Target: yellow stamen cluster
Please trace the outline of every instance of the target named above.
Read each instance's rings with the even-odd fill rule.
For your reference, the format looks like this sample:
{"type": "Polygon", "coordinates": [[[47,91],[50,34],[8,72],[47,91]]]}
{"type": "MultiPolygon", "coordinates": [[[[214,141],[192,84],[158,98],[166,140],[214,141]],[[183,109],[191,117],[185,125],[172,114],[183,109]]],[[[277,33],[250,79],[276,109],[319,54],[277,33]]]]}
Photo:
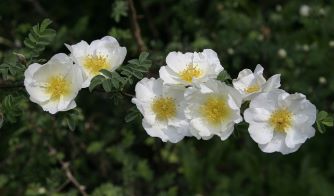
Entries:
{"type": "Polygon", "coordinates": [[[68,81],[61,76],[53,76],[48,80],[46,88],[46,92],[50,95],[51,95],[51,100],[56,101],[54,100],[59,100],[61,96],[65,96],[69,94],[70,90],[70,85],[69,81],[68,81]]]}
{"type": "Polygon", "coordinates": [[[269,123],[275,130],[276,131],[284,133],[285,132],[291,127],[292,123],[292,113],[286,108],[282,108],[273,112],[270,117],[269,122],[269,123]]]}
{"type": "Polygon", "coordinates": [[[166,98],[158,98],[153,101],[152,105],[152,109],[154,113],[155,113],[158,120],[163,121],[167,120],[175,116],[176,114],[176,107],[175,100],[172,98],[168,97],[166,98]]]}
{"type": "Polygon", "coordinates": [[[181,72],[179,74],[181,79],[187,82],[191,83],[193,79],[193,78],[197,78],[201,76],[202,75],[202,71],[195,65],[192,64],[188,65],[186,69],[185,69],[181,72]]]}
{"type": "Polygon", "coordinates": [[[256,84],[255,84],[253,85],[252,85],[246,88],[244,91],[249,94],[252,93],[260,91],[260,86],[256,84]]]}
{"type": "Polygon", "coordinates": [[[109,68],[109,63],[106,57],[104,56],[95,56],[89,55],[84,59],[84,63],[83,64],[86,70],[87,69],[90,73],[92,75],[98,75],[100,70],[109,68]]]}
{"type": "Polygon", "coordinates": [[[201,107],[200,111],[203,117],[210,123],[215,126],[219,125],[228,118],[231,114],[231,109],[228,105],[225,98],[215,96],[211,96],[207,98],[207,99],[201,107]]]}

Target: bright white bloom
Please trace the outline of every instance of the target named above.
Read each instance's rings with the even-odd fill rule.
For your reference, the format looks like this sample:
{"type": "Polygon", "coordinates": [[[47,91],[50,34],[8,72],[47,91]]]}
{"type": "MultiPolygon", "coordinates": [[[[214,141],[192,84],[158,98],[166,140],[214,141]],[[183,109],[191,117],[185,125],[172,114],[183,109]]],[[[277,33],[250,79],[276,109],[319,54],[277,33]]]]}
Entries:
{"type": "Polygon", "coordinates": [[[81,70],[79,66],[73,63],[72,59],[65,54],[61,53],[53,56],[47,63],[43,65],[35,63],[30,65],[25,72],[25,77],[24,84],[26,89],[30,96],[30,100],[40,105],[44,110],[54,114],[59,111],[65,111],[75,108],[76,104],[74,100],[82,86],[83,80],[81,70]]]}
{"type": "Polygon", "coordinates": [[[90,45],[86,41],[82,41],[78,43],[73,45],[69,45],[65,44],[70,51],[71,52],[71,56],[76,64],[78,64],[83,70],[83,76],[84,80],[83,87],[84,88],[88,87],[92,78],[100,73],[99,71],[102,69],[107,69],[105,70],[113,71],[117,69],[123,62],[125,58],[127,51],[125,47],[121,47],[116,39],[110,36],[106,36],[101,39],[93,41],[90,45]]]}
{"type": "Polygon", "coordinates": [[[184,106],[180,103],[183,99],[184,95],[185,87],[181,86],[172,86],[164,85],[161,79],[148,78],[144,78],[136,84],[135,91],[137,96],[131,100],[137,107],[144,117],[142,124],[144,128],[149,135],[153,137],[159,137],[163,142],[169,141],[173,143],[179,142],[181,140],[186,136],[190,136],[188,129],[189,124],[184,114],[184,106]]]}
{"type": "Polygon", "coordinates": [[[254,73],[249,69],[245,69],[240,72],[237,79],[233,79],[232,83],[233,83],[234,88],[238,90],[242,95],[244,100],[250,100],[259,93],[262,92],[267,92],[271,90],[276,89],[280,87],[280,74],[277,74],[273,76],[266,81],[266,80],[263,76],[263,68],[261,65],[257,65],[254,71],[254,73]]]}
{"type": "Polygon", "coordinates": [[[159,73],[162,80],[167,84],[174,84],[188,85],[201,83],[206,81],[211,78],[217,78],[218,74],[224,69],[220,63],[217,53],[210,49],[206,49],[201,52],[196,52],[192,53],[188,52],[187,53],[175,52],[170,52],[166,58],[167,66],[161,67],[159,73]]]}
{"type": "Polygon", "coordinates": [[[299,12],[301,16],[302,16],[306,17],[310,15],[311,8],[307,5],[302,5],[300,8],[299,12]]]}
{"type": "Polygon", "coordinates": [[[248,130],[253,140],[258,143],[261,150],[268,153],[275,152],[281,152],[282,154],[286,154],[294,152],[309,138],[313,137],[315,133],[315,129],[311,126],[315,123],[316,117],[316,107],[306,99],[304,95],[299,93],[289,94],[282,90],[278,89],[273,91],[265,93],[261,93],[252,100],[248,109],[245,110],[244,115],[245,121],[249,123],[249,127],[248,130]]]}
{"type": "Polygon", "coordinates": [[[240,109],[242,98],[238,91],[231,87],[217,80],[213,80],[213,79],[194,87],[190,87],[186,90],[185,95],[185,101],[187,105],[185,110],[186,116],[190,121],[190,130],[193,136],[194,136],[198,139],[210,139],[214,135],[218,135],[222,140],[226,140],[230,136],[234,129],[234,124],[242,121],[242,118],[240,114],[240,109]]]}

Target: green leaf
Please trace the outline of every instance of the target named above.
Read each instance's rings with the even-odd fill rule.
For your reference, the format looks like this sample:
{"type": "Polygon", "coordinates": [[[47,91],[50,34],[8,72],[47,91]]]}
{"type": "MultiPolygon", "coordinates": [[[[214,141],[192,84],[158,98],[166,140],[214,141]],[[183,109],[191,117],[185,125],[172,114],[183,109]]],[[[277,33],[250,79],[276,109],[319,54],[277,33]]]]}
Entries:
{"type": "Polygon", "coordinates": [[[107,79],[103,81],[102,84],[103,89],[107,92],[110,92],[112,89],[112,84],[111,79],[107,79]]]}
{"type": "Polygon", "coordinates": [[[29,39],[25,39],[27,40],[24,40],[24,45],[29,48],[33,49],[35,46],[34,47],[34,42],[29,39]]]}
{"type": "Polygon", "coordinates": [[[88,147],[87,148],[87,153],[91,154],[95,154],[101,151],[102,149],[103,151],[104,143],[99,141],[95,141],[95,142],[90,143],[88,147]]]}
{"type": "Polygon", "coordinates": [[[112,78],[112,74],[109,70],[103,69],[99,71],[105,76],[109,78],[112,78]]]}
{"type": "Polygon", "coordinates": [[[15,121],[16,123],[16,117],[20,116],[22,112],[23,109],[20,105],[23,100],[23,96],[18,96],[14,97],[13,95],[7,95],[2,101],[1,107],[1,111],[3,115],[3,119],[6,121],[14,123],[15,121]]]}
{"type": "Polygon", "coordinates": [[[324,132],[325,134],[326,128],[324,127],[325,126],[320,123],[322,122],[316,121],[317,129],[319,132],[323,134],[324,132]]]}
{"type": "Polygon", "coordinates": [[[134,107],[132,107],[129,111],[129,112],[125,117],[125,122],[128,123],[133,121],[137,118],[140,117],[140,112],[134,107]]]}
{"type": "Polygon", "coordinates": [[[139,62],[143,62],[144,61],[148,58],[149,54],[148,52],[142,52],[139,57],[139,62]]]}
{"type": "Polygon", "coordinates": [[[30,57],[34,58],[38,57],[40,53],[44,50],[45,50],[45,46],[49,45],[52,42],[56,35],[56,31],[53,29],[47,27],[53,22],[49,19],[44,19],[41,23],[33,26],[28,35],[24,40],[24,44],[27,48],[30,53],[30,57]]]}
{"type": "Polygon", "coordinates": [[[333,127],[333,117],[327,116],[329,117],[327,117],[321,121],[323,125],[327,126],[328,127],[333,127]]]}
{"type": "Polygon", "coordinates": [[[76,128],[76,121],[74,120],[72,120],[68,118],[66,118],[66,121],[68,126],[71,131],[74,131],[76,128]]]}
{"type": "Polygon", "coordinates": [[[226,70],[224,70],[220,72],[217,78],[219,80],[223,82],[229,81],[233,79],[231,77],[226,70]]]}
{"type": "Polygon", "coordinates": [[[334,122],[333,116],[329,116],[329,114],[325,111],[321,111],[317,113],[317,118],[316,122],[317,128],[320,133],[322,133],[326,132],[326,127],[333,127],[333,120],[334,122]]]}
{"type": "Polygon", "coordinates": [[[96,76],[92,79],[89,87],[89,91],[92,92],[95,87],[101,84],[102,84],[102,83],[105,78],[105,77],[101,75],[98,75],[96,76]]]}
{"type": "Polygon", "coordinates": [[[42,32],[46,30],[48,26],[52,23],[52,20],[51,20],[47,18],[43,20],[40,26],[40,31],[42,31],[42,32]]]}
{"type": "Polygon", "coordinates": [[[128,10],[127,12],[128,8],[127,3],[123,0],[117,0],[112,6],[113,9],[112,10],[111,17],[116,21],[114,22],[119,22],[121,18],[122,17],[123,17],[127,16],[128,10]]]}
{"type": "Polygon", "coordinates": [[[133,60],[129,60],[128,63],[136,65],[139,65],[140,64],[138,60],[139,59],[131,59],[133,60]]]}
{"type": "Polygon", "coordinates": [[[119,86],[119,81],[118,81],[115,79],[111,79],[112,84],[114,87],[114,88],[118,89],[120,85],[119,86]]]}
{"type": "Polygon", "coordinates": [[[324,119],[328,116],[328,113],[325,111],[322,111],[318,112],[317,116],[317,120],[321,120],[320,121],[324,119]]]}

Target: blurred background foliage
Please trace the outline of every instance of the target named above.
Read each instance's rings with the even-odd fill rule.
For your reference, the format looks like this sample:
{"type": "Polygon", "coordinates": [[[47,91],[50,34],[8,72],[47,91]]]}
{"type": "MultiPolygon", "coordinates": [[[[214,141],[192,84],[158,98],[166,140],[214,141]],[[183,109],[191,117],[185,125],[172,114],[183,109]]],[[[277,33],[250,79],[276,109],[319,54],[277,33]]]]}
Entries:
{"type": "MultiPolygon", "coordinates": [[[[118,96],[117,105],[111,96],[82,90],[78,97],[78,107],[73,111],[52,116],[42,110],[38,105],[30,103],[24,89],[19,85],[15,88],[0,88],[1,109],[0,114],[0,177],[0,195],[79,195],[81,190],[96,196],[131,195],[296,195],[330,196],[334,194],[334,165],[333,130],[328,129],[325,134],[318,134],[309,140],[295,153],[284,156],[278,153],[268,154],[262,153],[248,135],[245,127],[239,126],[229,140],[222,142],[216,137],[208,141],[198,141],[194,138],[187,138],[177,144],[164,143],[157,139],[149,137],[142,128],[140,117],[128,124],[123,119],[133,110],[129,97],[118,96]],[[84,188],[75,186],[68,175],[69,171],[84,188]]],[[[224,67],[234,79],[242,68],[254,69],[257,63],[264,65],[267,76],[281,72],[282,87],[291,93],[296,92],[304,93],[321,110],[334,111],[334,24],[334,2],[330,0],[291,1],[203,0],[135,0],[135,4],[143,39],[150,53],[153,64],[147,77],[157,77],[159,67],[164,64],[165,57],[169,51],[191,51],[212,48],[217,52],[224,67]]],[[[68,52],[63,43],[75,44],[81,40],[91,41],[107,35],[115,36],[123,46],[128,48],[127,60],[139,57],[135,40],[132,35],[128,1],[118,0],[81,1],[69,0],[50,1],[46,0],[0,0],[0,51],[2,82],[6,79],[15,84],[22,79],[24,60],[44,62],[57,52],[68,52]],[[50,25],[57,33],[48,47],[39,52],[37,60],[31,52],[30,59],[20,58],[20,53],[26,54],[23,43],[32,26],[49,17],[54,23],[50,25]],[[14,67],[8,67],[9,63],[19,65],[14,67]]],[[[133,84],[125,89],[133,94],[133,84]]]]}

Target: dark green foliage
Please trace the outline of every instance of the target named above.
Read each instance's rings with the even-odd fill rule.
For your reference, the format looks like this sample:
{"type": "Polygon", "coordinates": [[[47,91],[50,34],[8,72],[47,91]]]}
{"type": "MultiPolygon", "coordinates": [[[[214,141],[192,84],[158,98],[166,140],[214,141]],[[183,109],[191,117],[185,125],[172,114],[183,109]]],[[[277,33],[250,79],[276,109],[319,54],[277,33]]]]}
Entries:
{"type": "Polygon", "coordinates": [[[130,85],[133,84],[134,80],[142,79],[144,76],[144,74],[148,72],[151,65],[152,65],[151,60],[148,59],[149,54],[146,52],[142,52],[139,57],[138,59],[133,59],[128,61],[128,64],[124,65],[123,64],[120,68],[113,72],[103,69],[100,71],[102,75],[98,75],[93,78],[89,87],[89,90],[92,92],[94,88],[95,88],[101,84],[105,92],[110,92],[113,90],[118,90],[122,91],[125,87],[126,85],[130,85]]]}
{"type": "Polygon", "coordinates": [[[131,122],[140,117],[141,117],[141,115],[139,111],[138,111],[136,107],[133,107],[129,109],[128,112],[128,113],[125,117],[125,122],[127,123],[131,122]]]}
{"type": "Polygon", "coordinates": [[[321,133],[324,133],[326,131],[326,127],[333,127],[333,116],[329,115],[328,113],[324,111],[320,111],[319,113],[318,111],[316,123],[318,131],[321,133]]]}
{"type": "Polygon", "coordinates": [[[28,37],[24,40],[24,44],[28,49],[29,47],[30,52],[29,56],[33,58],[38,57],[41,52],[45,50],[45,47],[51,43],[55,37],[57,32],[53,29],[47,27],[53,22],[49,19],[44,19],[41,23],[36,25],[32,27],[32,29],[28,35],[28,37]]]}
{"type": "MultiPolygon", "coordinates": [[[[17,53],[11,53],[13,54],[7,53],[9,54],[6,54],[3,61],[0,65],[0,72],[4,80],[13,79],[19,79],[23,77],[23,74],[26,68],[24,64],[22,64],[19,60],[19,58],[23,58],[20,56],[14,55],[17,53]]],[[[20,55],[22,54],[17,54],[20,55]]],[[[24,58],[24,56],[22,57],[24,58]]]]}
{"type": "Polygon", "coordinates": [[[221,71],[217,78],[219,80],[223,82],[230,83],[231,83],[232,79],[228,72],[226,70],[222,70],[224,71],[221,71]]]}
{"type": "Polygon", "coordinates": [[[142,52],[139,57],[138,59],[133,59],[128,61],[128,64],[121,67],[120,66],[120,71],[122,75],[123,75],[130,79],[128,80],[131,85],[133,82],[133,78],[141,79],[145,76],[143,75],[148,72],[152,64],[151,60],[148,59],[149,53],[145,52],[142,52]]]}
{"type": "Polygon", "coordinates": [[[150,56],[146,53],[137,54],[138,47],[133,36],[127,0],[106,1],[52,1],[44,0],[16,2],[11,0],[1,0],[0,5],[0,104],[0,195],[34,195],[71,196],[80,195],[78,189],[69,180],[59,161],[67,162],[74,177],[84,186],[87,193],[94,196],[143,195],[174,196],[179,195],[271,195],[275,196],[290,195],[331,196],[334,192],[334,152],[333,143],[334,81],[333,77],[334,47],[334,1],[298,1],[194,0],[156,0],[134,1],[142,36],[149,50],[150,56]],[[147,135],[142,127],[140,114],[131,102],[135,84],[143,77],[157,77],[160,66],[165,65],[165,58],[169,51],[200,51],[205,48],[212,48],[217,52],[225,71],[218,76],[220,80],[230,83],[232,78],[236,78],[240,70],[245,68],[254,69],[259,62],[265,69],[265,77],[280,73],[282,78],[282,87],[290,93],[302,92],[319,110],[315,127],[322,133],[310,139],[295,153],[284,156],[278,153],[268,154],[261,152],[247,132],[247,123],[238,125],[233,135],[225,142],[216,137],[207,141],[198,141],[194,138],[187,138],[178,144],[164,143],[147,135]],[[121,45],[127,47],[128,52],[125,63],[113,73],[102,69],[101,74],[94,78],[88,90],[82,90],[77,97],[77,109],[51,116],[29,100],[22,87],[23,74],[28,65],[34,62],[45,63],[54,53],[69,53],[63,43],[76,43],[83,39],[89,42],[107,35],[115,36],[121,45]],[[300,15],[299,11],[302,4],[307,4],[312,9],[307,17],[300,15]],[[287,52],[285,56],[278,53],[281,48],[287,52]],[[2,88],[9,83],[14,87],[2,88]]]}
{"type": "MultiPolygon", "coordinates": [[[[0,107],[1,115],[1,119],[5,121],[12,122],[10,123],[16,122],[16,118],[21,115],[26,103],[22,101],[25,101],[25,98],[21,96],[15,96],[9,95],[5,97],[4,97],[1,103],[0,107]]],[[[0,123],[1,125],[3,122],[0,123]]]]}
{"type": "Polygon", "coordinates": [[[119,22],[122,17],[126,17],[127,15],[128,10],[128,6],[126,2],[127,1],[121,0],[117,0],[113,3],[112,8],[111,17],[116,21],[114,22],[119,22]]]}

